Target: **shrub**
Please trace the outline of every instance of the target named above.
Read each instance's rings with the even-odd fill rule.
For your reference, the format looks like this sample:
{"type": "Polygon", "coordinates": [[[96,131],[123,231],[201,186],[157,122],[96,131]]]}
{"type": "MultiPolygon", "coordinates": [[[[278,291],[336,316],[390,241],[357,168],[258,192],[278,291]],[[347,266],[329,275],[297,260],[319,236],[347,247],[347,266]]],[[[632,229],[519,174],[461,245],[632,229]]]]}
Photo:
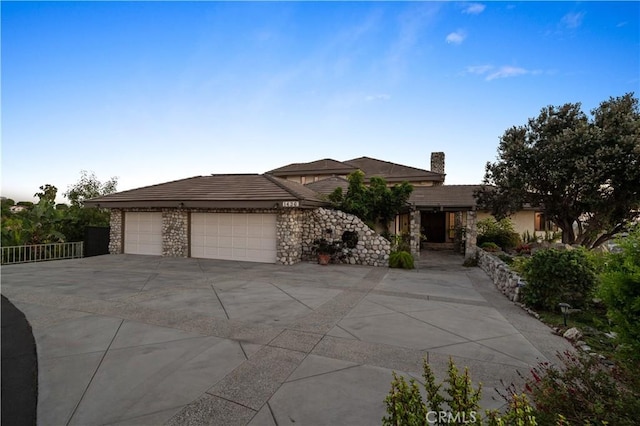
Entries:
{"type": "Polygon", "coordinates": [[[514,231],[513,225],[509,219],[504,219],[497,221],[491,217],[486,219],[479,221],[477,225],[478,229],[478,233],[477,244],[481,247],[484,242],[492,242],[506,250],[511,250],[521,243],[520,235],[514,231]]]}
{"type": "Polygon", "coordinates": [[[516,246],[515,251],[520,255],[531,254],[531,245],[529,244],[518,244],[520,245],[516,246]]]}
{"type": "Polygon", "coordinates": [[[531,375],[526,382],[526,390],[531,395],[535,405],[535,416],[540,425],[552,424],[591,425],[635,425],[640,417],[640,394],[626,385],[616,369],[611,370],[601,364],[598,358],[583,352],[573,353],[568,351],[558,355],[563,365],[558,368],[546,362],[540,364],[531,370],[531,375]],[[567,423],[559,423],[558,418],[564,419],[567,423]]]}
{"type": "Polygon", "coordinates": [[[593,289],[595,282],[595,276],[593,267],[584,249],[567,250],[548,249],[535,252],[529,259],[519,266],[522,272],[522,276],[527,283],[522,289],[521,293],[523,302],[530,307],[551,311],[557,310],[558,303],[563,302],[569,303],[575,308],[580,308],[584,305],[593,289]]]}
{"type": "Polygon", "coordinates": [[[607,315],[612,321],[619,340],[628,356],[640,362],[640,225],[638,225],[625,237],[621,237],[616,240],[620,252],[606,255],[602,271],[599,276],[599,286],[597,294],[607,307],[607,315]]]}
{"type": "Polygon", "coordinates": [[[498,255],[498,258],[508,265],[512,265],[513,263],[514,262],[512,257],[506,254],[503,253],[498,255]]]}
{"type": "Polygon", "coordinates": [[[467,367],[461,374],[450,357],[448,366],[447,377],[443,382],[437,384],[434,374],[426,360],[423,360],[423,370],[424,386],[426,398],[423,400],[419,387],[412,377],[408,384],[403,376],[398,376],[394,371],[391,390],[385,399],[386,409],[388,416],[383,417],[382,422],[383,426],[401,426],[434,424],[438,425],[451,424],[487,425],[492,426],[511,425],[532,426],[537,424],[533,414],[533,410],[525,395],[514,395],[509,398],[509,406],[502,417],[497,411],[485,411],[487,422],[483,422],[483,418],[479,404],[481,397],[481,385],[474,389],[467,367]]]}
{"type": "Polygon", "coordinates": [[[485,242],[480,245],[480,247],[484,250],[485,250],[489,252],[495,252],[500,251],[500,247],[496,244],[493,242],[485,242]]]}
{"type": "Polygon", "coordinates": [[[394,268],[410,269],[414,269],[414,261],[413,257],[409,252],[403,251],[399,251],[390,253],[389,262],[389,267],[394,268]]]}
{"type": "Polygon", "coordinates": [[[409,233],[403,233],[401,234],[389,234],[387,238],[391,243],[391,252],[397,252],[403,251],[410,252],[411,250],[411,239],[409,233]]]}

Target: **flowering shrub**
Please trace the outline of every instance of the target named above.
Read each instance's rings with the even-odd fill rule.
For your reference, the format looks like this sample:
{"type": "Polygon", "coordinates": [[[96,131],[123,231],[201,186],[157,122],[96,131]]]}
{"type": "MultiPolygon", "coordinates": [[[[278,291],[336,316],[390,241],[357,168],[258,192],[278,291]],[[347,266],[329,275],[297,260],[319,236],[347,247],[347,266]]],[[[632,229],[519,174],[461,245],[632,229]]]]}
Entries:
{"type": "Polygon", "coordinates": [[[567,351],[558,355],[563,366],[557,367],[547,362],[540,363],[531,370],[531,376],[527,380],[525,388],[532,398],[535,406],[535,416],[539,424],[602,425],[637,425],[640,418],[640,394],[629,385],[618,369],[603,366],[599,359],[584,352],[576,353],[567,351]]]}

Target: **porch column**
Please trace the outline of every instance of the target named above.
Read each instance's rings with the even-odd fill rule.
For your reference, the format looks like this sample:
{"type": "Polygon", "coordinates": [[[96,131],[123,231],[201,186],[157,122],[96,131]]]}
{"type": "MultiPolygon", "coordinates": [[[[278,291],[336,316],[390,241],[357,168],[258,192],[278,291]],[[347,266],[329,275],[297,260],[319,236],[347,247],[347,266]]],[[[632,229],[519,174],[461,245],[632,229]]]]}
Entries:
{"type": "Polygon", "coordinates": [[[465,232],[465,258],[470,258],[475,257],[477,249],[477,211],[467,211],[467,218],[465,232]]]}
{"type": "Polygon", "coordinates": [[[419,210],[415,210],[410,213],[410,244],[411,252],[412,256],[416,259],[420,259],[420,241],[421,219],[421,213],[419,210]]]}

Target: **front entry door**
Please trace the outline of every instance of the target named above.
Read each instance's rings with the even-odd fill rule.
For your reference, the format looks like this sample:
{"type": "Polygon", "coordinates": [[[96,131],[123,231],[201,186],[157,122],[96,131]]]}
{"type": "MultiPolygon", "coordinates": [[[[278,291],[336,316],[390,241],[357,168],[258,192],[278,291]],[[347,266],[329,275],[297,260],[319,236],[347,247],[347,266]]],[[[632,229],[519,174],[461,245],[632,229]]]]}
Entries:
{"type": "Polygon", "coordinates": [[[446,212],[422,212],[421,218],[422,228],[422,232],[426,237],[428,243],[444,243],[446,240],[446,212]]]}

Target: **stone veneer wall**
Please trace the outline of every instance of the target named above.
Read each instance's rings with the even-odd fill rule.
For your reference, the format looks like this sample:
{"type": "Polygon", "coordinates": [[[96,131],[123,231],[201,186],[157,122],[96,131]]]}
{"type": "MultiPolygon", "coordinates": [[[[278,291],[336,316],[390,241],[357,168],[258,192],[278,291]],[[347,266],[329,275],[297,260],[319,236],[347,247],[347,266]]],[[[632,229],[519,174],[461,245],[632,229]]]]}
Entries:
{"type": "Polygon", "coordinates": [[[412,256],[416,259],[420,259],[421,239],[420,241],[421,227],[421,211],[415,210],[410,213],[410,247],[412,256]]]}
{"type": "Polygon", "coordinates": [[[163,237],[162,246],[162,255],[173,257],[189,257],[189,211],[181,209],[162,209],[162,233],[163,237]]]}
{"type": "Polygon", "coordinates": [[[496,256],[489,253],[484,250],[480,249],[477,251],[478,255],[478,266],[486,272],[488,276],[492,279],[497,288],[512,301],[517,302],[519,297],[519,288],[525,284],[522,278],[510,269],[509,266],[496,256]]]}
{"type": "Polygon", "coordinates": [[[376,233],[357,217],[337,210],[319,208],[305,213],[301,221],[302,225],[302,260],[315,260],[313,253],[313,243],[316,239],[325,238],[329,240],[340,240],[344,231],[354,231],[358,233],[359,240],[355,249],[350,249],[350,255],[344,263],[374,266],[388,266],[388,262],[390,250],[390,242],[376,233]],[[325,231],[331,230],[330,235],[325,231]]]}
{"type": "Polygon", "coordinates": [[[302,261],[303,223],[306,214],[301,210],[295,210],[282,210],[278,216],[276,225],[277,239],[277,252],[276,259],[278,264],[290,265],[302,261]]]}
{"type": "Polygon", "coordinates": [[[110,212],[110,230],[109,253],[112,254],[119,254],[123,252],[122,241],[122,233],[123,211],[119,209],[112,209],[110,212]]]}
{"type": "Polygon", "coordinates": [[[475,256],[478,250],[477,243],[477,211],[467,211],[466,214],[467,217],[465,231],[465,245],[464,250],[465,258],[471,258],[475,256]]]}
{"type": "MultiPolygon", "coordinates": [[[[215,213],[277,213],[276,231],[277,241],[276,263],[288,265],[315,258],[312,254],[313,240],[324,237],[331,240],[340,239],[344,231],[357,231],[360,241],[355,249],[350,250],[351,254],[347,263],[387,267],[390,249],[390,242],[372,230],[357,217],[340,211],[320,208],[313,210],[291,209],[282,210],[258,209],[251,210],[243,209],[162,209],[163,256],[189,257],[189,216],[190,212],[215,213]],[[333,230],[329,237],[325,232],[327,228],[333,230]]],[[[109,249],[111,254],[123,253],[122,229],[124,210],[114,209],[111,212],[111,225],[109,249]]],[[[160,211],[160,209],[127,209],[127,211],[160,211]]]]}

